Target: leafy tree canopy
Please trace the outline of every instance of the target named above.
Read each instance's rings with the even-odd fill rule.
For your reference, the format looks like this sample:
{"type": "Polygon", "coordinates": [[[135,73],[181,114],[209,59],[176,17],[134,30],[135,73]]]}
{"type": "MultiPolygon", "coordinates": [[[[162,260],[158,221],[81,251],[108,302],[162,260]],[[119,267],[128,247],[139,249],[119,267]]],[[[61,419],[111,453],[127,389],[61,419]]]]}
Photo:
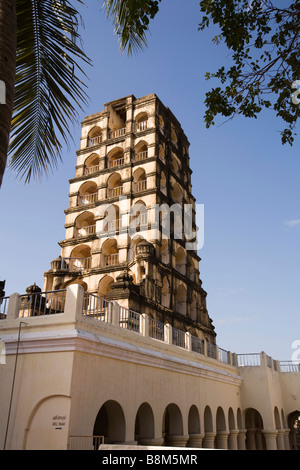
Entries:
{"type": "Polygon", "coordinates": [[[206,79],[219,78],[221,85],[214,88],[205,95],[206,112],[204,117],[207,128],[214,124],[214,119],[218,114],[230,119],[238,114],[255,119],[264,108],[273,109],[278,117],[282,118],[285,127],[281,132],[282,143],[292,144],[294,140],[296,123],[299,116],[299,101],[295,96],[300,92],[296,89],[300,84],[300,1],[287,2],[282,0],[276,2],[268,0],[201,0],[200,7],[203,16],[198,30],[203,30],[209,27],[211,23],[219,26],[221,34],[213,39],[217,43],[223,40],[232,54],[232,64],[227,68],[222,65],[216,73],[206,73],[206,79]]]}

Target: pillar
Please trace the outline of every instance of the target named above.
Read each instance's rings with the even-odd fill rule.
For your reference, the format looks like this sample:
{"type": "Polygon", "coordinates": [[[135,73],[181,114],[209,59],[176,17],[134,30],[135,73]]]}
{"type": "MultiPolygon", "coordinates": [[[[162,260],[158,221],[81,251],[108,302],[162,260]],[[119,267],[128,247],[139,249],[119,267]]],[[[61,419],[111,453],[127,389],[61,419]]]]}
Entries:
{"type": "Polygon", "coordinates": [[[290,442],[289,437],[290,429],[288,428],[289,429],[284,429],[284,438],[285,446],[285,450],[290,450],[290,442]]]}
{"type": "Polygon", "coordinates": [[[277,430],[263,430],[264,438],[265,436],[266,448],[268,450],[277,450],[277,444],[276,440],[277,434],[277,430]]]}
{"type": "Polygon", "coordinates": [[[197,448],[202,448],[202,444],[204,436],[204,434],[190,434],[188,443],[188,447],[197,448]]]}
{"type": "Polygon", "coordinates": [[[216,437],[216,448],[219,449],[228,449],[228,438],[229,432],[227,431],[218,431],[216,437]]]}
{"type": "Polygon", "coordinates": [[[248,428],[247,431],[247,450],[256,450],[256,442],[255,438],[256,432],[256,428],[248,428]]]}
{"type": "Polygon", "coordinates": [[[231,429],[228,438],[228,449],[231,450],[238,450],[238,430],[235,429],[231,429]]]}
{"type": "Polygon", "coordinates": [[[166,442],[167,446],[176,447],[186,447],[189,437],[190,436],[182,435],[166,435],[166,442]]]}
{"type": "Polygon", "coordinates": [[[215,448],[214,444],[216,435],[216,433],[212,432],[206,432],[203,441],[203,448],[215,448]]]}
{"type": "Polygon", "coordinates": [[[278,430],[277,431],[277,446],[278,450],[285,450],[285,441],[284,439],[285,431],[284,429],[280,429],[278,430]]]}
{"type": "Polygon", "coordinates": [[[246,450],[246,434],[247,430],[245,429],[239,429],[238,432],[237,440],[238,446],[238,450],[246,450]]]}

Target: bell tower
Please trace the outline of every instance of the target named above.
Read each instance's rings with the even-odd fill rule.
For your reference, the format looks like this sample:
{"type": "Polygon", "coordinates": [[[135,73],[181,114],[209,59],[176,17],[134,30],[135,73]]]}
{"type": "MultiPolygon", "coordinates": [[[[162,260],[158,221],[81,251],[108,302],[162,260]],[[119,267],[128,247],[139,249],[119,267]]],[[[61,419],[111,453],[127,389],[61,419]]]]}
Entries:
{"type": "Polygon", "coordinates": [[[59,243],[61,250],[59,257],[52,261],[50,270],[44,273],[44,291],[61,289],[73,283],[80,283],[85,290],[107,299],[118,301],[121,305],[163,322],[167,322],[177,328],[214,343],[216,335],[206,307],[206,295],[199,277],[199,260],[196,239],[192,240],[186,233],[186,217],[188,211],[190,219],[189,230],[196,235],[195,212],[195,199],[192,194],[191,177],[192,172],[189,165],[189,142],[176,118],[154,93],[137,99],[132,95],[105,104],[103,111],[86,117],[82,123],[80,148],[77,152],[77,163],[74,178],[70,179],[69,206],[65,211],[65,239],[59,243]]]}

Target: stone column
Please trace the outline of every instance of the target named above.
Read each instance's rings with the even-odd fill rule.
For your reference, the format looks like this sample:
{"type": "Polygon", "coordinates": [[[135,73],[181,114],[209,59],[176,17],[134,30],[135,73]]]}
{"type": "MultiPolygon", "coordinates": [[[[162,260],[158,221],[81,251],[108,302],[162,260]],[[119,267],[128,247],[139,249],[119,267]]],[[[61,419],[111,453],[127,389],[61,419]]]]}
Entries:
{"type": "Polygon", "coordinates": [[[256,428],[248,428],[247,431],[247,450],[256,450],[256,442],[255,438],[256,432],[256,428]]]}
{"type": "Polygon", "coordinates": [[[228,449],[231,450],[238,450],[238,435],[239,431],[235,429],[231,429],[228,438],[228,449]]]}
{"type": "Polygon", "coordinates": [[[238,432],[237,440],[238,444],[238,450],[246,450],[246,434],[247,430],[245,429],[239,429],[238,432]]]}
{"type": "Polygon", "coordinates": [[[158,447],[163,446],[164,440],[164,438],[162,437],[160,438],[150,438],[140,439],[139,442],[140,445],[145,446],[158,447]]]}
{"type": "Polygon", "coordinates": [[[279,429],[277,433],[277,449],[280,450],[285,450],[285,443],[284,438],[285,430],[283,429],[279,429]]]}
{"type": "Polygon", "coordinates": [[[276,440],[277,434],[277,430],[263,430],[264,438],[265,436],[266,448],[268,450],[277,450],[277,445],[276,440]]]}
{"type": "Polygon", "coordinates": [[[229,433],[228,431],[218,431],[216,437],[216,448],[219,449],[228,449],[228,441],[227,441],[229,433]]]}
{"type": "Polygon", "coordinates": [[[212,432],[206,432],[203,441],[203,448],[215,448],[214,444],[216,435],[216,433],[212,432]]]}
{"type": "Polygon", "coordinates": [[[196,448],[202,448],[202,443],[204,436],[204,434],[190,434],[189,439],[187,446],[189,447],[196,448]]]}
{"type": "Polygon", "coordinates": [[[166,442],[167,446],[176,447],[186,447],[189,437],[190,436],[182,435],[166,435],[166,442]]]}
{"type": "Polygon", "coordinates": [[[289,429],[284,429],[284,438],[285,446],[285,450],[290,450],[290,443],[289,439],[290,429],[288,428],[289,429]]]}
{"type": "Polygon", "coordinates": [[[256,450],[263,450],[263,438],[262,431],[261,429],[257,429],[255,438],[256,442],[256,450]]]}

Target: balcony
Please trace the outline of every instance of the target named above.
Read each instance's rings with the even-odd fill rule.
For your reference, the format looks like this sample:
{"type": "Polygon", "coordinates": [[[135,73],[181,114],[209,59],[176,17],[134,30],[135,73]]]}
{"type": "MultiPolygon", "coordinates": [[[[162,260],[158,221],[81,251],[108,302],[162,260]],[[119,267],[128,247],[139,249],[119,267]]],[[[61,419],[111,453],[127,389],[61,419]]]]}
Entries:
{"type": "Polygon", "coordinates": [[[112,253],[114,254],[105,255],[104,260],[105,267],[106,266],[114,266],[118,264],[119,264],[119,255],[118,253],[112,253]]]}
{"type": "Polygon", "coordinates": [[[120,137],[123,137],[126,133],[126,128],[119,128],[121,129],[114,130],[110,130],[109,134],[109,138],[112,139],[120,137]]]}
{"type": "Polygon", "coordinates": [[[93,165],[95,166],[87,167],[85,168],[84,173],[85,176],[88,176],[99,171],[100,171],[100,165],[93,165]]]}
{"type": "Polygon", "coordinates": [[[114,168],[124,164],[124,157],[121,158],[113,159],[109,161],[109,165],[108,163],[109,168],[114,168]]]}
{"type": "Polygon", "coordinates": [[[135,191],[136,192],[138,192],[143,191],[147,189],[147,182],[146,180],[142,180],[142,181],[135,182],[135,187],[134,185],[135,191]]]}
{"type": "Polygon", "coordinates": [[[144,160],[148,158],[148,151],[146,150],[147,151],[142,151],[135,154],[135,161],[140,161],[144,160]]]}
{"type": "Polygon", "coordinates": [[[148,126],[148,121],[146,120],[142,120],[144,121],[137,122],[136,125],[136,132],[140,132],[146,130],[147,130],[148,126]]]}
{"type": "Polygon", "coordinates": [[[90,225],[84,226],[78,229],[77,230],[77,236],[80,237],[84,237],[88,236],[93,235],[96,233],[96,226],[97,225],[94,224],[90,225]]]}
{"type": "Polygon", "coordinates": [[[89,146],[94,146],[100,144],[102,141],[102,135],[98,135],[94,137],[90,137],[88,141],[88,146],[91,147],[89,146]]]}
{"type": "Polygon", "coordinates": [[[123,193],[123,186],[119,186],[112,188],[108,190],[108,197],[117,197],[122,195],[123,193]]]}
{"type": "Polygon", "coordinates": [[[91,268],[91,262],[92,258],[91,257],[87,258],[74,258],[68,257],[70,258],[62,258],[61,261],[61,269],[65,269],[71,271],[75,271],[87,270],[91,268]]]}
{"type": "Polygon", "coordinates": [[[95,192],[95,193],[79,196],[78,197],[78,205],[84,205],[91,204],[95,203],[98,199],[98,192],[95,192]]]}

